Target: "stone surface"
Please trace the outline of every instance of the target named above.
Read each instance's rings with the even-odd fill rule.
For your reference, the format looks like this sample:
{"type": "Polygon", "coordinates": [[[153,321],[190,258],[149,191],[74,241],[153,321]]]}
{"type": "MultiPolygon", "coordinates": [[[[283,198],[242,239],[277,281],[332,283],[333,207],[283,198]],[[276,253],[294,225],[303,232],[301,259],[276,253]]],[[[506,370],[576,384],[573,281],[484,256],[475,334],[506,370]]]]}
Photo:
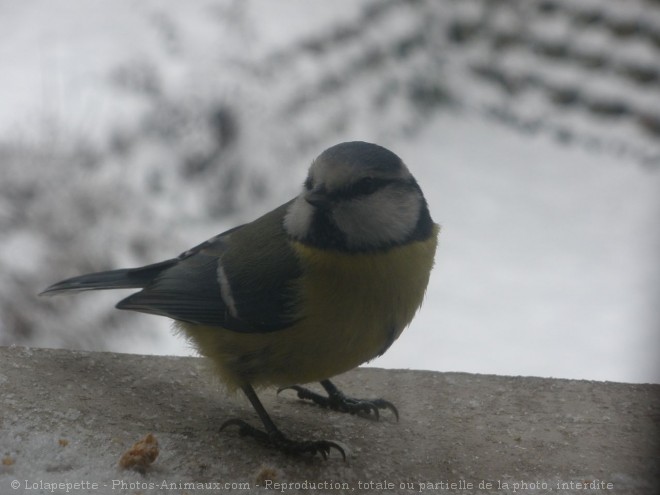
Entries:
{"type": "Polygon", "coordinates": [[[127,493],[131,494],[184,493],[245,493],[246,486],[258,491],[337,493],[605,493],[650,494],[659,492],[660,386],[401,370],[359,369],[336,378],[335,383],[349,396],[387,398],[397,405],[402,419],[397,423],[390,413],[384,411],[380,421],[338,413],[303,403],[291,392],[260,391],[260,397],[278,426],[291,437],[335,440],[346,446],[348,461],[333,451],[329,459],[285,456],[239,435],[234,428],[218,432],[223,421],[237,416],[259,426],[258,418],[245,398],[227,396],[203,359],[0,347],[0,493],[127,493]],[[121,455],[151,432],[159,442],[159,456],[143,474],[117,467],[121,455]]]}

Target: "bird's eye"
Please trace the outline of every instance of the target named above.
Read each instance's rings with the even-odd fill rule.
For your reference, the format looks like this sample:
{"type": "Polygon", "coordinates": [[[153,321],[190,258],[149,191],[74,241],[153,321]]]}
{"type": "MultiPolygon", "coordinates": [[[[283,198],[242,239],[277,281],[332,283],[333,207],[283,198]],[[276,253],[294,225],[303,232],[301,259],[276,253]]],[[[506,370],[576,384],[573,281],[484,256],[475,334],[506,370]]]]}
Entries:
{"type": "Polygon", "coordinates": [[[305,181],[304,184],[304,188],[309,191],[311,191],[313,188],[313,180],[311,176],[308,176],[305,181]]]}
{"type": "Polygon", "coordinates": [[[354,189],[356,193],[364,195],[372,194],[374,192],[382,185],[381,181],[371,177],[367,177],[360,180],[355,184],[354,189]]]}

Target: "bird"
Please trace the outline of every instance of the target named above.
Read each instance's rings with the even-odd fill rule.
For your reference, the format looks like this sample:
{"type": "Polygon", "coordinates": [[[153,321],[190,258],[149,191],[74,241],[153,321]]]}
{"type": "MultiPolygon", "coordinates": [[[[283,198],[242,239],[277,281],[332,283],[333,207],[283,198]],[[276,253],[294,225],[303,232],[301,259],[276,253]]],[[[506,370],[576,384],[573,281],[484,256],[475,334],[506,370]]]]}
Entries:
{"type": "Polygon", "coordinates": [[[221,380],[230,392],[242,391],[260,418],[263,430],[238,417],[225,421],[220,429],[235,425],[240,433],[287,454],[328,457],[333,448],[346,460],[345,448],[334,440],[296,440],[284,434],[271,418],[254,390],[266,387],[295,390],[300,398],[340,412],[378,417],[379,410],[389,410],[398,418],[398,411],[392,403],[383,399],[359,399],[346,396],[329,379],[382,355],[407,327],[422,304],[433,266],[440,227],[432,219],[422,189],[400,157],[385,147],[360,140],[332,145],[313,160],[298,196],[251,222],[234,227],[170,259],[140,267],[99,272],[74,277],[53,284],[40,294],[126,288],[142,289],[120,301],[115,308],[169,317],[201,355],[210,359],[221,380]],[[319,394],[300,385],[319,381],[327,395],[319,394]]]}

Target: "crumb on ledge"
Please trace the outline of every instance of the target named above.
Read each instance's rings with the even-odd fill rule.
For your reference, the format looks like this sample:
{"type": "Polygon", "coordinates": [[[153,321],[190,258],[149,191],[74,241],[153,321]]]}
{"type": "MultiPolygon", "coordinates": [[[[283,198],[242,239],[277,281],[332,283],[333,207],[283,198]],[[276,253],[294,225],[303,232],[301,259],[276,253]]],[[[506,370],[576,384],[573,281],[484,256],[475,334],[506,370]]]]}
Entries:
{"type": "Polygon", "coordinates": [[[159,454],[159,449],[158,442],[155,436],[150,433],[136,443],[127,451],[123,454],[119,461],[119,466],[124,469],[132,469],[143,474],[149,466],[155,461],[159,454]]]}
{"type": "Polygon", "coordinates": [[[266,466],[262,466],[259,471],[255,478],[256,485],[264,485],[267,480],[273,481],[277,480],[279,476],[278,472],[275,468],[266,466]]]}

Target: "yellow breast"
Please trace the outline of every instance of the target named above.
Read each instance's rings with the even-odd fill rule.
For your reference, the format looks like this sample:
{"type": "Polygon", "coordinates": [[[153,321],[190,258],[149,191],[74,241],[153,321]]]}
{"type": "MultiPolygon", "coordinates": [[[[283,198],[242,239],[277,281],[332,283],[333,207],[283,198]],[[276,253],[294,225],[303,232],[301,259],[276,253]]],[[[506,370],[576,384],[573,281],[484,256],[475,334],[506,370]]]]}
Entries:
{"type": "Polygon", "coordinates": [[[349,370],[383,353],[411,321],[422,302],[433,263],[438,226],[430,238],[377,253],[354,254],[322,250],[298,243],[293,246],[301,261],[304,274],[297,289],[304,302],[298,323],[287,329],[268,333],[239,333],[222,329],[181,324],[182,329],[190,336],[201,352],[211,358],[218,367],[225,382],[232,388],[247,382],[255,386],[266,385],[285,385],[318,381],[349,370]]]}

